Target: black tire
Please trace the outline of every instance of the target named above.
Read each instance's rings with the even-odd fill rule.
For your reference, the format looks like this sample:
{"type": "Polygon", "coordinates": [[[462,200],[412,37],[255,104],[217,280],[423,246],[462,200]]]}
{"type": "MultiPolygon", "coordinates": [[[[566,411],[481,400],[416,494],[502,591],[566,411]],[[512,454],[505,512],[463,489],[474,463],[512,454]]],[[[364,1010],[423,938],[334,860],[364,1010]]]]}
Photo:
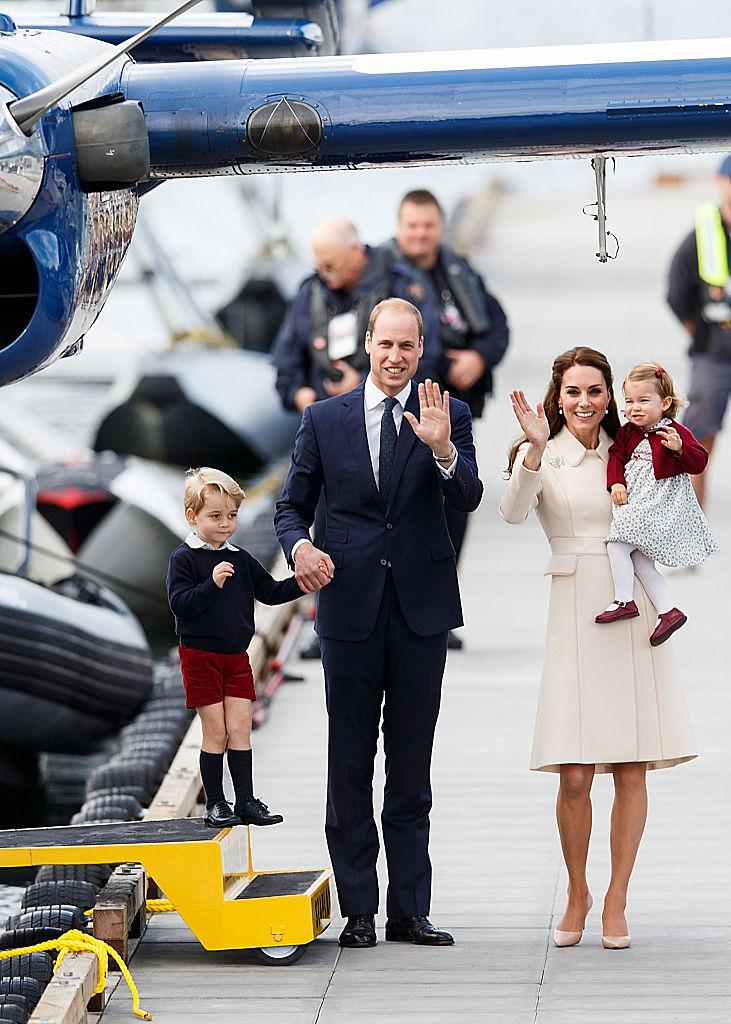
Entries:
{"type": "Polygon", "coordinates": [[[16,1005],[8,1004],[0,1005],[0,1021],[4,1024],[27,1024],[29,1017],[28,1011],[16,1005]]]}
{"type": "Polygon", "coordinates": [[[172,753],[158,746],[137,740],[130,746],[125,745],[117,756],[113,759],[113,763],[124,763],[130,761],[141,761],[150,763],[154,768],[155,773],[162,779],[172,759],[172,753]]]}
{"type": "Polygon", "coordinates": [[[0,933],[0,950],[4,951],[24,948],[59,938],[66,930],[61,927],[50,927],[23,928],[13,929],[0,933]]]}
{"type": "Polygon", "coordinates": [[[267,966],[280,967],[288,966],[298,961],[305,953],[307,949],[307,944],[279,947],[264,947],[253,950],[255,958],[258,962],[267,966]]]}
{"type": "Polygon", "coordinates": [[[89,789],[89,782],[87,785],[87,800],[90,801],[102,797],[122,795],[128,796],[132,796],[143,808],[149,806],[150,798],[147,787],[145,786],[129,784],[124,786],[110,784],[99,788],[89,789]]]}
{"type": "Polygon", "coordinates": [[[5,960],[0,961],[0,978],[26,978],[36,979],[44,989],[52,977],[54,959],[48,952],[36,952],[12,956],[5,960]]]}
{"type": "Polygon", "coordinates": [[[81,810],[91,809],[97,806],[109,805],[125,809],[129,816],[127,820],[135,820],[141,817],[143,813],[142,806],[136,798],[123,793],[119,793],[108,797],[106,796],[99,797],[95,796],[86,801],[81,810]]]}
{"type": "Polygon", "coordinates": [[[166,749],[176,750],[180,743],[175,732],[153,724],[148,729],[148,726],[120,739],[122,750],[127,750],[137,744],[154,744],[160,749],[166,749]]]}
{"type": "Polygon", "coordinates": [[[87,784],[87,796],[91,797],[96,789],[105,789],[111,787],[129,788],[128,792],[135,794],[143,805],[149,805],[157,789],[157,783],[151,779],[149,772],[140,767],[136,767],[134,762],[110,763],[94,770],[87,784]]]}
{"type": "Polygon", "coordinates": [[[59,927],[63,930],[77,929],[84,930],[89,920],[79,908],[69,905],[48,905],[43,907],[31,908],[8,918],[7,927],[18,929],[54,927],[59,927]]]}
{"type": "Polygon", "coordinates": [[[36,882],[60,880],[77,880],[90,882],[98,891],[105,885],[113,869],[112,865],[105,864],[83,865],[73,864],[75,865],[47,865],[40,868],[36,876],[36,882]]]}
{"type": "Polygon", "coordinates": [[[108,762],[107,768],[120,768],[132,780],[137,784],[146,785],[153,796],[165,774],[165,769],[157,765],[153,759],[135,755],[120,754],[108,762]]]}
{"type": "Polygon", "coordinates": [[[158,753],[166,754],[176,750],[179,745],[177,734],[166,729],[155,726],[154,728],[142,730],[129,736],[120,738],[121,753],[140,747],[148,747],[158,753]]]}
{"type": "Polygon", "coordinates": [[[22,996],[27,999],[31,1010],[34,1009],[42,994],[44,987],[38,979],[27,977],[19,977],[0,977],[0,995],[11,994],[17,994],[22,996]]]}
{"type": "Polygon", "coordinates": [[[15,1005],[26,1011],[29,1016],[32,1008],[29,999],[25,996],[17,994],[0,994],[0,1005],[15,1005]]]}
{"type": "Polygon", "coordinates": [[[178,728],[188,723],[192,717],[191,709],[183,707],[168,707],[154,709],[149,711],[143,710],[127,725],[121,730],[124,736],[134,732],[141,724],[148,725],[152,723],[157,723],[178,728]]]}
{"type": "Polygon", "coordinates": [[[21,905],[24,910],[51,905],[73,906],[83,910],[89,909],[95,905],[97,892],[96,887],[87,882],[70,880],[57,880],[46,882],[37,882],[29,886],[25,891],[21,905]]]}
{"type": "Polygon", "coordinates": [[[160,692],[155,691],[154,695],[148,700],[140,711],[140,716],[162,710],[169,710],[182,712],[183,698],[182,684],[179,692],[173,692],[172,689],[166,691],[160,692]]]}
{"type": "Polygon", "coordinates": [[[88,809],[83,807],[82,810],[72,816],[70,824],[74,825],[94,823],[98,823],[103,821],[112,822],[125,822],[131,820],[129,813],[125,808],[119,807],[112,804],[106,805],[98,805],[98,804],[88,809]]]}

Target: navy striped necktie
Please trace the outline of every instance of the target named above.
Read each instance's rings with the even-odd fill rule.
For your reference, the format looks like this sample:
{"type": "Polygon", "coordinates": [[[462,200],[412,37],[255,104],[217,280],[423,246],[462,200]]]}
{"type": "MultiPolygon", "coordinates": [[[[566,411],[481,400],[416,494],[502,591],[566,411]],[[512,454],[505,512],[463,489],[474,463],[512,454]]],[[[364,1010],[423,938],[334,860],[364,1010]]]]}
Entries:
{"type": "Polygon", "coordinates": [[[379,490],[384,499],[387,498],[391,479],[397,440],[397,433],[393,414],[393,410],[397,402],[395,397],[386,397],[383,402],[384,408],[381,420],[379,460],[379,490]]]}

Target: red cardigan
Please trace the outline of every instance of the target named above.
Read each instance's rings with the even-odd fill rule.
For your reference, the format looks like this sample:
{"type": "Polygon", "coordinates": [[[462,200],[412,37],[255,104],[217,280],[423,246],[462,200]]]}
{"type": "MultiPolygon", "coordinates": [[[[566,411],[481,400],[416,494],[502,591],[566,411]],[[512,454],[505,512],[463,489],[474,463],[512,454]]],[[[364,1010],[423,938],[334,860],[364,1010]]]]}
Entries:
{"type": "Polygon", "coordinates": [[[673,452],[661,443],[661,437],[655,432],[647,433],[635,424],[627,423],[620,428],[614,441],[610,448],[607,469],[607,488],[610,489],[613,484],[626,484],[624,469],[633,451],[644,437],[648,437],[652,453],[653,468],[656,480],[665,479],[682,473],[699,474],[705,469],[709,456],[706,450],[688,429],[672,420],[670,424],[678,432],[682,441],[682,448],[680,453],[673,452]]]}

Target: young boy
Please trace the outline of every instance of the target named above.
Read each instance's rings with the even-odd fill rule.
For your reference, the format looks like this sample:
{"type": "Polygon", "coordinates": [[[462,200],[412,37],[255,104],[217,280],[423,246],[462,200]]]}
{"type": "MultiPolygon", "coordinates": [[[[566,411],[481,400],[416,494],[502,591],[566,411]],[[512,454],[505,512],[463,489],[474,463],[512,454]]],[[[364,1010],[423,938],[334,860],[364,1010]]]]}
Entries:
{"type": "Polygon", "coordinates": [[[206,467],[186,473],[184,497],[185,516],[193,531],[171,555],[167,577],[168,597],[179,639],[179,652],[187,708],[195,708],[201,719],[203,737],[199,764],[206,797],[205,824],[219,828],[241,824],[272,825],[284,821],[281,815],[274,814],[252,793],[251,702],[256,697],[252,671],[246,651],[254,633],[254,598],[271,605],[286,603],[302,594],[294,576],[278,583],[252,555],[228,542],[236,528],[238,510],[245,494],[236,482],[225,473],[206,467]],[[225,750],[235,792],[234,811],[223,796],[223,759],[225,750]]]}

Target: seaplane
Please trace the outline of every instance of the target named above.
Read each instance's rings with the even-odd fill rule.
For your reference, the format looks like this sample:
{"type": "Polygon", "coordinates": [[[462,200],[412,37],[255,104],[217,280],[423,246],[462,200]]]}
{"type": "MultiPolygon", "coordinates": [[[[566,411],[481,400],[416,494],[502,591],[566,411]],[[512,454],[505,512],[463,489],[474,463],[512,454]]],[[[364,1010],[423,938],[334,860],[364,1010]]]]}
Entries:
{"type": "Polygon", "coordinates": [[[332,0],[257,1],[244,11],[188,16],[200,0],[189,0],[155,21],[149,14],[95,14],[92,0],[69,0],[66,13],[55,18],[0,14],[0,385],[10,384],[78,351],[113,286],[133,235],[140,201],[148,191],[173,178],[459,163],[584,158],[593,165],[600,260],[607,261],[606,176],[607,162],[622,156],[723,151],[731,147],[731,40],[718,39],[420,53],[337,55],[337,14],[332,0]]]}

